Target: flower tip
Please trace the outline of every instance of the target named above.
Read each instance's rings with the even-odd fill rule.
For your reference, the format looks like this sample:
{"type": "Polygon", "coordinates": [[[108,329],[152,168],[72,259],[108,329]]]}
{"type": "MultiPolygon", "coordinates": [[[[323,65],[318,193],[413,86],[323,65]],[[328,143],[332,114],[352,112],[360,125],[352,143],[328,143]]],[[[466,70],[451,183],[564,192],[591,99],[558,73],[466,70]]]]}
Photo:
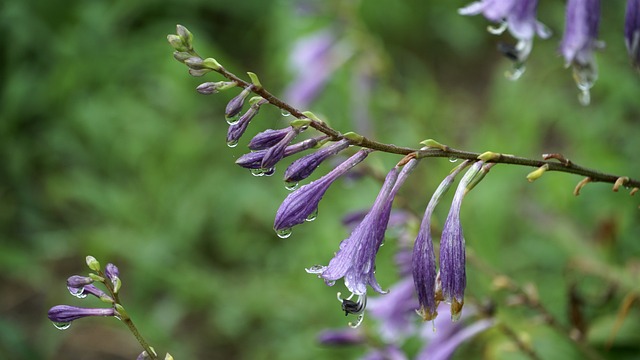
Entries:
{"type": "Polygon", "coordinates": [[[455,322],[459,320],[461,316],[462,309],[464,304],[464,300],[457,301],[459,300],[455,298],[452,301],[450,310],[451,312],[451,321],[455,322]]]}
{"type": "Polygon", "coordinates": [[[438,313],[435,309],[428,309],[423,306],[421,308],[416,310],[416,313],[421,317],[423,321],[428,321],[433,320],[437,317],[438,313]]]}

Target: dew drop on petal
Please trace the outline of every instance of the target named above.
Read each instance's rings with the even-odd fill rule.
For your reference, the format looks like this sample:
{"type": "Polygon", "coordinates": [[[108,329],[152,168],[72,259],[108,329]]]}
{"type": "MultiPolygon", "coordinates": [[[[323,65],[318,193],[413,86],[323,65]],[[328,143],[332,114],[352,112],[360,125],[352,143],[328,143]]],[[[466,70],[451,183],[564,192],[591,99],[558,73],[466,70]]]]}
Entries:
{"type": "Polygon", "coordinates": [[[498,27],[492,26],[487,26],[487,30],[490,34],[497,35],[501,35],[507,29],[508,25],[509,24],[505,21],[503,21],[498,27]]]}
{"type": "Polygon", "coordinates": [[[263,169],[250,169],[250,171],[253,176],[260,177],[265,175],[265,174],[263,169]]]}
{"type": "Polygon", "coordinates": [[[313,274],[317,274],[322,273],[325,269],[327,267],[320,265],[314,265],[309,268],[305,268],[305,271],[308,273],[313,274]]]}
{"type": "Polygon", "coordinates": [[[318,209],[317,208],[310,214],[309,214],[305,220],[305,221],[309,222],[314,221],[317,217],[318,213],[318,209]]]}
{"type": "Polygon", "coordinates": [[[68,329],[71,325],[71,323],[69,322],[52,322],[53,326],[60,330],[64,330],[68,329]]]}
{"type": "Polygon", "coordinates": [[[237,146],[238,144],[238,140],[230,140],[232,141],[228,141],[227,144],[228,147],[233,148],[237,146]]]}
{"type": "Polygon", "coordinates": [[[266,169],[262,169],[263,171],[264,176],[271,176],[275,174],[275,167],[271,167],[273,168],[266,169]]]}
{"type": "Polygon", "coordinates": [[[230,125],[233,125],[237,123],[239,119],[239,114],[231,117],[225,116],[225,118],[226,122],[230,125]]]}
{"type": "Polygon", "coordinates": [[[290,237],[292,232],[291,228],[284,228],[286,229],[276,230],[276,232],[277,236],[284,239],[290,237]]]}
{"type": "Polygon", "coordinates": [[[71,295],[76,297],[82,299],[87,297],[87,295],[88,294],[84,293],[84,287],[77,288],[67,286],[69,287],[67,287],[71,295]]]}
{"type": "Polygon", "coordinates": [[[364,315],[365,314],[360,314],[356,319],[355,324],[354,322],[350,322],[349,321],[348,326],[352,328],[356,328],[360,326],[363,321],[364,315]]]}
{"type": "Polygon", "coordinates": [[[289,191],[292,191],[296,190],[299,186],[299,182],[293,181],[288,181],[286,182],[285,183],[285,189],[289,191]]]}

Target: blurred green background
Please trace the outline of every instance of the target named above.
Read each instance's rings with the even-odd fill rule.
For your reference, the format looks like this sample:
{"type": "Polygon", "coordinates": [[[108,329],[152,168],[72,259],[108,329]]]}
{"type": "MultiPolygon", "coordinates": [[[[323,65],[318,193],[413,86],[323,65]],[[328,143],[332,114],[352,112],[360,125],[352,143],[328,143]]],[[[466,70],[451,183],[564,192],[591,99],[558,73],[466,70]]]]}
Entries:
{"type": "MultiPolygon", "coordinates": [[[[196,50],[205,57],[212,56],[237,75],[255,71],[267,88],[280,97],[295,77],[288,60],[295,42],[326,28],[349,50],[350,56],[334,71],[323,92],[309,108],[342,132],[357,130],[385,142],[413,146],[428,137],[457,148],[481,152],[489,150],[534,158],[559,151],[575,162],[615,174],[640,177],[637,158],[640,135],[639,78],[627,59],[622,33],[624,5],[620,1],[603,8],[601,36],[608,48],[597,55],[600,73],[589,108],[578,105],[576,87],[557,50],[564,23],[564,1],[542,1],[538,17],[555,32],[552,40],[537,40],[524,77],[513,83],[502,75],[511,65],[494,49],[499,41],[513,42],[509,35],[489,36],[483,17],[460,17],[455,10],[467,1],[237,1],[98,1],[7,0],[0,4],[0,27],[4,39],[0,57],[0,359],[134,359],[141,350],[122,324],[113,319],[81,319],[64,332],[54,329],[45,314],[53,305],[102,306],[98,301],[74,299],[64,287],[67,276],[87,273],[83,258],[88,254],[119,266],[123,283],[122,300],[147,340],[161,353],[169,351],[178,359],[321,359],[358,357],[364,350],[320,347],[314,338],[321,329],[346,326],[334,294],[343,287],[329,288],[303,268],[327,263],[348,231],[340,224],[341,216],[370,206],[380,185],[373,179],[336,183],[323,199],[317,221],[296,228],[292,237],[280,240],[271,229],[274,213],[287,193],[281,179],[284,163],[272,178],[257,178],[233,164],[253,133],[287,123],[277,110],[264,107],[236,149],[225,146],[224,107],[234,91],[205,97],[194,92],[200,82],[221,80],[215,74],[193,79],[173,57],[165,38],[179,22],[194,32],[196,50]],[[357,85],[362,78],[372,80],[364,90],[357,85]]],[[[637,305],[640,264],[640,220],[637,197],[612,192],[610,185],[589,184],[578,198],[571,193],[579,177],[551,172],[531,185],[524,178],[530,169],[497,165],[481,185],[464,200],[462,218],[469,250],[478,259],[523,284],[536,284],[541,301],[564,327],[571,328],[570,288],[578,296],[588,344],[605,358],[636,359],[640,350],[640,312],[637,305]],[[624,298],[631,302],[611,343],[616,316],[624,298]]],[[[510,306],[510,293],[492,288],[493,275],[475,263],[468,264],[468,302],[493,300],[499,317],[546,359],[584,357],[569,340],[544,324],[534,311],[521,306],[510,306]]],[[[403,203],[420,215],[434,189],[452,165],[445,159],[427,159],[401,191],[403,203]]],[[[457,358],[526,359],[502,332],[490,330],[459,350],[457,358]]],[[[380,250],[377,275],[386,289],[398,278],[391,245],[380,250]]],[[[383,174],[399,159],[396,155],[372,154],[366,164],[383,174]]],[[[446,204],[436,210],[435,228],[439,228],[448,211],[446,204]]],[[[325,164],[312,179],[328,171],[325,164]]]]}

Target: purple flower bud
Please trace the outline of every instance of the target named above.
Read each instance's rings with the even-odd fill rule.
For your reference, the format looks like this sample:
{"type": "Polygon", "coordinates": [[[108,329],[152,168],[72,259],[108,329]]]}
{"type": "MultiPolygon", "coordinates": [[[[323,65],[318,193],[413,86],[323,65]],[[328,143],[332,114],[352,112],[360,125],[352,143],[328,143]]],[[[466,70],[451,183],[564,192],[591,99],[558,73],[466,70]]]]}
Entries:
{"type": "Polygon", "coordinates": [[[290,132],[290,128],[283,128],[276,130],[272,129],[268,129],[264,131],[259,133],[250,141],[248,145],[249,149],[254,150],[261,150],[269,148],[275,145],[279,142],[290,132]]]}
{"type": "Polygon", "coordinates": [[[452,320],[459,319],[464,301],[464,292],[466,285],[466,274],[465,263],[466,259],[465,248],[465,241],[460,221],[460,213],[462,200],[466,192],[466,188],[473,178],[482,168],[483,162],[479,161],[474,163],[464,176],[458,185],[450,210],[444,225],[440,243],[440,273],[442,290],[444,301],[451,304],[451,312],[452,320]]]}
{"type": "Polygon", "coordinates": [[[625,43],[634,68],[640,68],[640,0],[628,0],[627,4],[625,20],[625,27],[624,31],[625,37],[625,43]]]}
{"type": "Polygon", "coordinates": [[[360,296],[365,296],[369,284],[376,292],[385,293],[378,283],[375,277],[375,259],[378,251],[384,239],[384,235],[387,227],[393,200],[397,192],[402,184],[416,165],[417,160],[412,160],[405,166],[400,174],[398,167],[394,167],[387,175],[383,185],[371,209],[362,221],[353,231],[349,237],[341,243],[338,251],[327,266],[316,266],[306,271],[315,274],[324,279],[330,287],[340,278],[344,278],[345,285],[351,293],[360,296]]]}
{"type": "Polygon", "coordinates": [[[319,150],[313,153],[296,160],[289,166],[285,172],[284,179],[287,182],[297,182],[307,178],[324,160],[331,156],[336,154],[349,147],[349,140],[343,139],[319,150]]]}
{"type": "Polygon", "coordinates": [[[225,115],[228,119],[233,118],[239,114],[242,109],[244,102],[246,98],[251,92],[251,87],[247,87],[241,91],[242,92],[229,101],[226,107],[225,111],[225,115]]]}
{"type": "Polygon", "coordinates": [[[76,275],[67,278],[67,287],[69,291],[72,295],[81,298],[83,298],[87,295],[83,295],[84,288],[88,285],[94,281],[89,277],[87,277],[76,275]]]}
{"type": "MultiPolygon", "coordinates": [[[[238,158],[235,163],[240,166],[249,169],[261,169],[262,162],[267,150],[260,150],[245,154],[238,158]]],[[[303,151],[311,148],[317,145],[317,143],[324,140],[328,137],[324,136],[308,139],[303,141],[286,147],[284,153],[283,158],[303,151]]]]}
{"type": "Polygon", "coordinates": [[[597,40],[600,16],[600,0],[568,0],[566,14],[566,22],[564,35],[560,47],[560,51],[565,59],[567,66],[571,64],[573,65],[574,78],[578,87],[581,91],[580,100],[583,105],[587,105],[590,101],[589,90],[593,85],[597,78],[597,69],[593,51],[604,46],[603,43],[597,40]]]}
{"type": "Polygon", "coordinates": [[[290,229],[294,226],[303,223],[310,216],[316,213],[318,205],[324,194],[331,184],[339,177],[366,158],[370,151],[368,150],[361,150],[328,173],[319,179],[303,186],[288,195],[280,206],[276,214],[274,225],[274,230],[279,234],[290,234],[290,229]]]}
{"type": "Polygon", "coordinates": [[[327,345],[335,345],[339,346],[348,345],[355,345],[364,343],[366,340],[364,336],[359,332],[355,330],[351,329],[342,329],[338,330],[326,330],[319,334],[317,339],[320,344],[327,345]]]}
{"type": "Polygon", "coordinates": [[[113,299],[103,291],[93,285],[88,285],[83,287],[82,293],[83,297],[84,297],[89,294],[90,294],[102,300],[113,303],[113,299]]]}
{"type": "Polygon", "coordinates": [[[229,126],[226,140],[228,146],[233,147],[237,145],[238,141],[244,133],[252,119],[257,115],[259,107],[254,105],[249,108],[246,113],[242,115],[238,121],[234,123],[229,126]]]}
{"type": "Polygon", "coordinates": [[[289,126],[288,131],[284,137],[277,143],[271,147],[267,149],[261,164],[261,168],[265,169],[269,169],[274,167],[284,156],[286,148],[290,143],[300,132],[302,128],[290,127],[289,126]]]}
{"type": "Polygon", "coordinates": [[[48,317],[52,322],[66,324],[83,317],[94,316],[113,316],[117,315],[113,308],[82,308],[65,305],[58,305],[51,308],[48,313],[48,317]]]}
{"type": "Polygon", "coordinates": [[[435,255],[432,241],[430,221],[434,210],[441,198],[449,189],[458,173],[463,169],[463,166],[459,166],[449,175],[443,180],[434,193],[426,208],[418,234],[414,245],[412,259],[412,268],[414,284],[418,298],[419,306],[418,313],[425,321],[434,319],[437,315],[436,286],[436,268],[435,255]]]}
{"type": "Polygon", "coordinates": [[[113,264],[112,263],[108,263],[105,267],[105,274],[106,276],[112,283],[115,287],[118,281],[119,277],[119,271],[117,267],[113,264]]]}

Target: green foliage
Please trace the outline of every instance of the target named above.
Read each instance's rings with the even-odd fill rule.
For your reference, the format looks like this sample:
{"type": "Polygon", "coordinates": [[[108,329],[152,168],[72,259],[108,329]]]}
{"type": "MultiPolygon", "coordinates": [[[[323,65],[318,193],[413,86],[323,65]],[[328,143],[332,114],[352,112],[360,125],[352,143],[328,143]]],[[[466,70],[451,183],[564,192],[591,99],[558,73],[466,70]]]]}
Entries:
{"type": "MultiPolygon", "coordinates": [[[[277,239],[271,228],[276,208],[287,193],[279,177],[285,165],[271,178],[255,178],[233,164],[252,133],[285,124],[278,111],[264,107],[237,148],[225,147],[224,107],[234,90],[205,97],[193,91],[200,82],[222,80],[212,73],[202,79],[189,77],[184,66],[174,60],[165,38],[181,22],[194,33],[194,43],[202,57],[214,57],[234,73],[256,72],[265,87],[279,96],[292,77],[286,59],[295,40],[327,25],[349,44],[354,54],[335,73],[310,110],[342,132],[355,131],[385,142],[418,147],[418,142],[430,137],[455,148],[516,154],[533,158],[558,151],[576,162],[608,172],[639,177],[636,155],[640,113],[637,103],[638,77],[628,65],[622,39],[622,12],[605,11],[602,23],[607,49],[598,55],[600,74],[589,107],[579,106],[572,78],[555,51],[563,28],[563,4],[541,3],[540,18],[555,31],[552,40],[537,40],[525,75],[515,84],[502,77],[510,65],[494,50],[497,38],[486,33],[484,19],[457,16],[455,3],[408,0],[396,2],[318,2],[315,16],[302,15],[295,1],[53,1],[6,1],[0,7],[0,25],[5,39],[0,70],[0,271],[0,354],[9,359],[133,359],[140,351],[121,324],[103,319],[80,321],[62,334],[45,319],[48,307],[62,303],[84,306],[66,294],[65,278],[85,271],[84,258],[87,253],[120,266],[123,302],[146,339],[162,353],[169,351],[177,359],[314,359],[357,356],[361,350],[321,348],[314,340],[319,329],[346,325],[333,289],[304,272],[304,267],[328,262],[347,232],[340,224],[340,215],[369,207],[379,186],[372,179],[334,184],[321,204],[317,221],[295,228],[291,239],[277,239]],[[368,105],[371,123],[356,122],[353,75],[368,67],[376,80],[368,105]]],[[[530,169],[496,166],[464,203],[462,219],[469,247],[481,261],[523,283],[537,284],[542,303],[568,328],[568,290],[574,284],[584,296],[584,316],[594,331],[587,336],[602,351],[609,343],[616,312],[625,296],[639,292],[632,270],[638,266],[640,222],[637,199],[602,184],[589,184],[576,199],[571,191],[580,178],[550,172],[531,185],[524,179],[530,169]]],[[[543,358],[581,358],[571,342],[538,322],[531,310],[506,307],[508,294],[491,288],[492,276],[471,262],[468,294],[473,300],[494,300],[500,318],[527,336],[543,358]]],[[[445,160],[426,159],[401,192],[410,208],[420,215],[432,192],[452,165],[445,160]]],[[[628,312],[606,357],[626,359],[637,348],[637,310],[628,312]]],[[[510,358],[519,351],[506,337],[495,330],[477,341],[486,358],[510,358]]],[[[383,248],[377,270],[384,288],[395,280],[391,249],[383,248]]],[[[374,152],[367,163],[382,173],[399,158],[374,152]]],[[[447,206],[436,209],[436,229],[444,222],[447,206]]],[[[476,355],[473,346],[460,354],[476,355]]]]}

